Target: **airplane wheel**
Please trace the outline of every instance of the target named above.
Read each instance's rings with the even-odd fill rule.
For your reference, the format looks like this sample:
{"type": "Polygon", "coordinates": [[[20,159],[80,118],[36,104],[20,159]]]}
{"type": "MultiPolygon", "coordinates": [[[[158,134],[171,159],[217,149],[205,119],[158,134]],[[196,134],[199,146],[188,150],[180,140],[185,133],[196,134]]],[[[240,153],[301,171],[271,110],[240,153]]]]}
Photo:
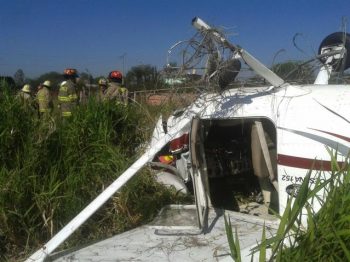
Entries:
{"type": "MultiPolygon", "coordinates": [[[[320,45],[318,52],[318,54],[320,54],[323,47],[343,43],[343,32],[336,32],[329,35],[325,38],[323,40],[320,45]]],[[[349,68],[350,66],[350,34],[347,33],[345,39],[345,47],[347,51],[345,55],[345,59],[343,71],[349,68]]],[[[341,68],[341,64],[343,63],[337,63],[333,65],[333,67],[335,71],[339,71],[341,68]]],[[[325,58],[321,59],[322,62],[325,62],[325,58]]]]}

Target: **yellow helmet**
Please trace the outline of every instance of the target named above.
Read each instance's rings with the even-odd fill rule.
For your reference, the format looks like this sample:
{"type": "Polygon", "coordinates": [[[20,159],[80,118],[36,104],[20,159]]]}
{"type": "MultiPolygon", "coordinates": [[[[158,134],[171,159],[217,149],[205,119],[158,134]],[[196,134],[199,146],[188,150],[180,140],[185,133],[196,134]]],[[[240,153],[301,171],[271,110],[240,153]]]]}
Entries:
{"type": "Polygon", "coordinates": [[[26,93],[30,93],[31,91],[31,86],[29,84],[25,84],[21,90],[26,93]]]}
{"type": "Polygon", "coordinates": [[[47,80],[43,83],[43,86],[50,88],[51,86],[51,81],[47,80]]]}

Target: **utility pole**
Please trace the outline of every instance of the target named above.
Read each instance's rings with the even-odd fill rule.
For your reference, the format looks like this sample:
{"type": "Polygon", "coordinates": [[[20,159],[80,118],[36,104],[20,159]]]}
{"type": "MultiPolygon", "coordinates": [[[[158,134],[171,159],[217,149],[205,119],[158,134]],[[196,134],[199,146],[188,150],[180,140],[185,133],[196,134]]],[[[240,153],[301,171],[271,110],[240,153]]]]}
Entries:
{"type": "Polygon", "coordinates": [[[124,76],[126,74],[125,69],[126,61],[126,57],[127,53],[123,53],[120,57],[119,55],[119,58],[122,59],[123,73],[124,76]]]}

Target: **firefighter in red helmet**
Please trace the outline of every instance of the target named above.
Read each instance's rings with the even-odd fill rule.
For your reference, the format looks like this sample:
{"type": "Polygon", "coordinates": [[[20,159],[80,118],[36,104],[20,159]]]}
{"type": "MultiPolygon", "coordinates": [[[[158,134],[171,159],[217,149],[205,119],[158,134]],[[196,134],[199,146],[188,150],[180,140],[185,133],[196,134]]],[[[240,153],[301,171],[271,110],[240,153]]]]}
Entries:
{"type": "Polygon", "coordinates": [[[120,100],[120,89],[122,85],[123,77],[121,72],[116,70],[112,71],[111,71],[108,76],[109,84],[108,82],[108,87],[104,95],[104,100],[120,100]]]}
{"type": "Polygon", "coordinates": [[[60,85],[59,89],[58,100],[61,111],[63,117],[69,117],[72,115],[72,111],[77,104],[78,102],[78,98],[77,94],[76,85],[78,76],[77,69],[68,68],[64,70],[64,74],[63,75],[65,79],[60,85]]]}

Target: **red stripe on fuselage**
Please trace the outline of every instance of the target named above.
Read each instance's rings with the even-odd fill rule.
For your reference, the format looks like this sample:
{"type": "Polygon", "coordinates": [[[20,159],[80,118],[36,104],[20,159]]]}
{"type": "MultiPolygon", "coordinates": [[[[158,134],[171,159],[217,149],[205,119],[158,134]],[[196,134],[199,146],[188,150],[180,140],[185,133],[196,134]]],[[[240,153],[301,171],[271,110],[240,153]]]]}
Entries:
{"type": "Polygon", "coordinates": [[[337,134],[330,132],[317,129],[311,128],[310,129],[324,133],[328,134],[333,136],[344,140],[348,142],[350,142],[350,138],[348,137],[337,134]]]}
{"type": "MultiPolygon", "coordinates": [[[[325,161],[321,160],[304,158],[300,157],[278,154],[278,164],[291,167],[316,170],[330,171],[332,170],[331,166],[331,161],[325,161]]],[[[341,167],[345,166],[345,162],[338,162],[338,165],[341,167]]]]}

